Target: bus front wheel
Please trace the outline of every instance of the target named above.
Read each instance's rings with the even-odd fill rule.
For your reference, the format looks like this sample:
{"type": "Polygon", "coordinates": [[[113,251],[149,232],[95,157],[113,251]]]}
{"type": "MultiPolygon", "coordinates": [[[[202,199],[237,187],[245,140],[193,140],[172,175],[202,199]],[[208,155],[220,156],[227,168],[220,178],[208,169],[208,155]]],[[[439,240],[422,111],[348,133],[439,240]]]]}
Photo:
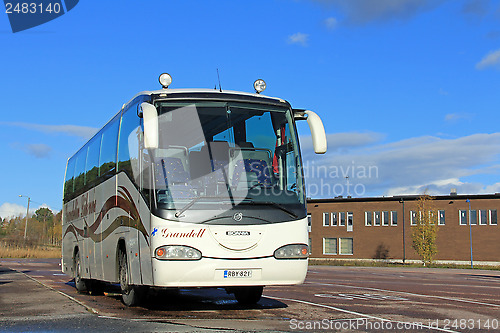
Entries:
{"type": "Polygon", "coordinates": [[[73,268],[74,274],[74,278],[75,286],[78,292],[83,293],[88,291],[88,281],[82,278],[81,269],[82,271],[80,255],[78,249],[75,253],[74,258],[73,268]]]}
{"type": "Polygon", "coordinates": [[[144,287],[136,286],[129,284],[129,275],[130,277],[127,261],[127,257],[125,252],[120,250],[119,259],[119,279],[122,297],[122,302],[127,306],[132,306],[136,305],[141,302],[146,292],[144,287]]]}
{"type": "Polygon", "coordinates": [[[247,286],[243,287],[238,287],[233,290],[235,297],[239,304],[245,305],[249,305],[256,304],[260,299],[262,295],[263,290],[263,286],[247,286]]]}

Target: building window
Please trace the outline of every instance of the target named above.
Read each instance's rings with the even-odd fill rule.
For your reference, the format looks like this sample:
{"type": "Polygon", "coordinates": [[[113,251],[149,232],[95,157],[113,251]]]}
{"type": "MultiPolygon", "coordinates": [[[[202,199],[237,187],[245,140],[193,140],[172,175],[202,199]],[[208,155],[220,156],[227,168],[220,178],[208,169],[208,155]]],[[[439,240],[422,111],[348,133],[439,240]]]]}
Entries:
{"type": "Polygon", "coordinates": [[[497,225],[497,210],[495,209],[491,210],[490,211],[490,225],[497,225]]]}
{"type": "Polygon", "coordinates": [[[333,255],[337,254],[337,239],[335,238],[323,238],[323,254],[326,254],[333,255]]]}
{"type": "Polygon", "coordinates": [[[312,216],[309,212],[309,214],[307,214],[308,226],[308,232],[311,232],[312,226],[312,216]]]}
{"type": "Polygon", "coordinates": [[[435,224],[437,219],[436,215],[436,211],[429,211],[429,221],[431,224],[435,224]]]}
{"type": "Polygon", "coordinates": [[[438,225],[445,225],[445,211],[443,210],[438,210],[438,225]]]}
{"type": "Polygon", "coordinates": [[[332,212],[331,215],[331,225],[333,226],[337,226],[338,222],[337,221],[337,214],[336,212],[332,212]]]}
{"type": "Polygon", "coordinates": [[[376,226],[380,226],[380,212],[374,212],[374,225],[376,226]]]}
{"type": "Polygon", "coordinates": [[[309,254],[309,256],[312,252],[312,240],[310,237],[308,240],[309,254]]]}
{"type": "Polygon", "coordinates": [[[488,211],[486,210],[479,210],[479,224],[482,225],[487,225],[488,223],[487,219],[488,213],[488,211]]]}
{"type": "Polygon", "coordinates": [[[470,213],[470,224],[473,225],[477,225],[477,210],[471,210],[470,213]]]}
{"type": "Polygon", "coordinates": [[[353,238],[340,238],[340,254],[343,255],[352,255],[353,253],[353,238]]]}
{"type": "Polygon", "coordinates": [[[329,213],[323,213],[323,226],[329,226],[329,213]]]}
{"type": "Polygon", "coordinates": [[[416,225],[417,223],[417,212],[415,211],[410,211],[410,224],[412,225],[416,225]]]}
{"type": "Polygon", "coordinates": [[[353,230],[352,226],[353,228],[353,212],[347,212],[347,231],[351,231],[353,230]]]}
{"type": "Polygon", "coordinates": [[[346,224],[346,213],[344,212],[340,212],[340,224],[338,225],[343,226],[347,225],[346,224]]]}
{"type": "Polygon", "coordinates": [[[369,211],[365,212],[365,226],[372,226],[372,212],[367,212],[369,211]]]}
{"type": "Polygon", "coordinates": [[[461,225],[465,225],[469,224],[467,222],[467,211],[465,210],[460,210],[459,213],[459,224],[461,225]]]}
{"type": "Polygon", "coordinates": [[[397,218],[397,211],[391,211],[391,225],[393,226],[397,226],[398,223],[397,218]]]}
{"type": "Polygon", "coordinates": [[[383,211],[382,214],[382,225],[387,226],[389,225],[389,212],[387,211],[383,211]]]}

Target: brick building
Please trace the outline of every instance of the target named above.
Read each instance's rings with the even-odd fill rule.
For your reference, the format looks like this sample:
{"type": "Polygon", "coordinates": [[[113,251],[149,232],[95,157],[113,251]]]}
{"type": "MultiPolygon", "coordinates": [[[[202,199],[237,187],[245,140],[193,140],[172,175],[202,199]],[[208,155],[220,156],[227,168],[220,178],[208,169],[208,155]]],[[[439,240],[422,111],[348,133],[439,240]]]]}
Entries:
{"type": "MultiPolygon", "coordinates": [[[[412,227],[416,222],[418,196],[396,196],[390,197],[315,199],[308,199],[308,211],[310,222],[310,234],[311,258],[354,259],[399,259],[418,260],[419,258],[412,247],[412,227]]],[[[453,193],[446,196],[435,196],[432,202],[437,214],[439,229],[437,239],[438,252],[434,260],[470,261],[469,217],[471,222],[473,255],[474,261],[491,261],[500,262],[500,228],[498,224],[497,212],[500,208],[500,193],[484,195],[458,195],[453,193]],[[470,200],[470,213],[468,200],[470,200]]]]}

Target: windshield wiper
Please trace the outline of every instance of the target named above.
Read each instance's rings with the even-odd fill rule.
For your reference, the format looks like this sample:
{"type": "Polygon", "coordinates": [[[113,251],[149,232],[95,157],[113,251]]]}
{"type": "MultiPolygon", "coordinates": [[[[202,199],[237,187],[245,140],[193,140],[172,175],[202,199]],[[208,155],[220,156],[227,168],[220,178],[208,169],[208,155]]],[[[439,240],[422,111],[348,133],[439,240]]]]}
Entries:
{"type": "Polygon", "coordinates": [[[262,188],[269,189],[267,188],[271,188],[274,186],[270,186],[263,184],[265,183],[258,182],[260,183],[257,183],[251,186],[248,190],[251,190],[259,186],[262,188]]]}
{"type": "Polygon", "coordinates": [[[193,199],[187,204],[182,208],[176,212],[174,216],[177,218],[179,218],[182,214],[183,213],[190,208],[197,202],[202,199],[215,199],[219,197],[213,197],[199,196],[193,199]]]}
{"type": "Polygon", "coordinates": [[[186,211],[189,209],[196,203],[202,199],[218,199],[216,200],[224,199],[226,198],[230,200],[233,205],[234,205],[234,199],[241,199],[243,198],[235,197],[230,197],[212,196],[199,196],[193,199],[187,204],[175,213],[174,217],[178,218],[186,211]]]}
{"type": "Polygon", "coordinates": [[[275,202],[269,201],[257,202],[252,200],[250,201],[241,202],[244,204],[258,205],[262,204],[263,205],[270,205],[277,208],[290,215],[290,216],[294,218],[298,218],[298,215],[294,213],[294,212],[283,206],[275,202]]]}

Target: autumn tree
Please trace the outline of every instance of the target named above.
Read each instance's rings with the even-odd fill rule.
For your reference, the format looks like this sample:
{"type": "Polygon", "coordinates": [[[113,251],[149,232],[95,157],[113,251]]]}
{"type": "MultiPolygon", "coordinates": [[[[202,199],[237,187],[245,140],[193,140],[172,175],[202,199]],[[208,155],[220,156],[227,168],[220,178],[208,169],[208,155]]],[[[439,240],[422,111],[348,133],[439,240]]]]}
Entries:
{"type": "Polygon", "coordinates": [[[431,264],[435,255],[438,253],[436,241],[438,230],[437,212],[433,205],[433,197],[426,194],[424,194],[417,200],[417,210],[415,218],[415,224],[412,228],[412,235],[413,247],[421,259],[424,265],[431,264]]]}
{"type": "Polygon", "coordinates": [[[0,238],[6,241],[16,243],[20,242],[24,244],[27,242],[33,245],[50,245],[61,246],[62,231],[61,218],[63,212],[60,212],[55,215],[49,208],[44,207],[34,211],[36,212],[28,217],[27,230],[27,240],[24,240],[24,232],[26,224],[26,217],[18,216],[0,219],[0,238]]]}

